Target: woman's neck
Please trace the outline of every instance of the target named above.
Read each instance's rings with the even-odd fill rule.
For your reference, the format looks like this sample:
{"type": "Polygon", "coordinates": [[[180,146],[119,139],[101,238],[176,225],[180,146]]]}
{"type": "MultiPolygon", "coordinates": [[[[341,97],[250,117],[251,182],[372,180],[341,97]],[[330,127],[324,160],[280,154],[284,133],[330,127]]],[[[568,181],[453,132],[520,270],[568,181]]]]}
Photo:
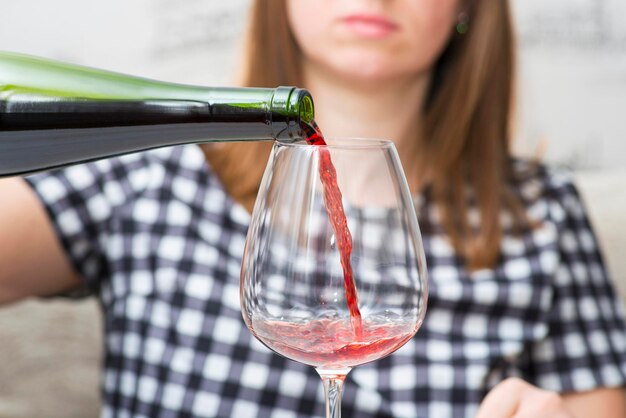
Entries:
{"type": "Polygon", "coordinates": [[[428,84],[427,77],[418,78],[356,83],[331,75],[310,66],[305,66],[305,81],[307,88],[313,93],[316,109],[316,120],[327,137],[371,137],[393,140],[401,154],[409,150],[415,152],[414,146],[420,125],[421,108],[428,84]]]}
{"type": "Polygon", "coordinates": [[[397,79],[385,81],[357,83],[329,75],[310,65],[305,65],[305,83],[315,99],[316,120],[326,137],[363,137],[389,139],[396,144],[411,190],[415,192],[420,188],[417,178],[417,168],[414,163],[417,150],[416,142],[418,137],[421,122],[420,118],[422,105],[429,81],[427,76],[405,80],[397,79]]]}

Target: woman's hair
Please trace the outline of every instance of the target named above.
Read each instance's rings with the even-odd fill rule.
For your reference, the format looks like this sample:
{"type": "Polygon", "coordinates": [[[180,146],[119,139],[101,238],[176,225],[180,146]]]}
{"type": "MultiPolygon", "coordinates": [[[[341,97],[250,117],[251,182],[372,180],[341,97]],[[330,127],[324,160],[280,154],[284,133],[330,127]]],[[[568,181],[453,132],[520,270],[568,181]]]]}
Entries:
{"type": "MultiPolygon", "coordinates": [[[[415,159],[410,163],[416,165],[421,186],[427,187],[436,203],[444,226],[455,248],[471,269],[493,266],[498,259],[502,234],[501,212],[508,209],[519,226],[527,224],[522,207],[511,186],[514,181],[510,158],[509,130],[514,78],[514,39],[508,2],[467,0],[466,5],[470,28],[464,35],[454,34],[435,66],[427,98],[422,109],[422,131],[415,138],[415,159]],[[470,206],[479,212],[480,225],[470,224],[469,215],[470,206]],[[467,194],[468,187],[472,192],[470,200],[467,194]]],[[[243,85],[266,87],[293,85],[304,87],[300,65],[300,51],[289,28],[285,0],[255,0],[252,5],[246,53],[243,65],[243,85]]],[[[226,145],[206,152],[209,161],[231,195],[251,210],[272,144],[265,143],[226,145]]]]}

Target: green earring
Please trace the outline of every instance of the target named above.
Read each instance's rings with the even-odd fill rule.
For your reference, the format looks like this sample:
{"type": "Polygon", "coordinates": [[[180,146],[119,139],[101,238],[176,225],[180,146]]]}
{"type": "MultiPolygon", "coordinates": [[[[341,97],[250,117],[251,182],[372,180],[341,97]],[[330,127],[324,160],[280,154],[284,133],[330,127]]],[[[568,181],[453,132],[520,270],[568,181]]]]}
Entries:
{"type": "Polygon", "coordinates": [[[456,32],[461,35],[465,35],[468,32],[469,28],[469,15],[465,12],[461,12],[458,16],[458,18],[456,26],[456,32]]]}

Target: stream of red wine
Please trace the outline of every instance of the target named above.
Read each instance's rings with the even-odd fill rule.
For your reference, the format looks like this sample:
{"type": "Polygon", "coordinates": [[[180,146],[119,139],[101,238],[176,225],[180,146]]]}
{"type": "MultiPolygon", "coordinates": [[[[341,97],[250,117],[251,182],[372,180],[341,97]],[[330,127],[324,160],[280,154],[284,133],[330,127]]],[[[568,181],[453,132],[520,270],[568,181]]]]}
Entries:
{"type": "MultiPolygon", "coordinates": [[[[337,182],[337,174],[331,158],[330,151],[322,146],[319,150],[320,156],[319,172],[324,192],[324,201],[335,236],[344,275],[344,283],[347,304],[350,314],[351,324],[355,335],[358,340],[362,340],[363,334],[362,319],[358,304],[358,298],[356,285],[351,264],[351,256],[353,247],[351,234],[349,230],[342,202],[342,195],[337,182]]],[[[304,127],[307,143],[316,146],[326,145],[322,132],[316,124],[312,122],[304,127]]]]}

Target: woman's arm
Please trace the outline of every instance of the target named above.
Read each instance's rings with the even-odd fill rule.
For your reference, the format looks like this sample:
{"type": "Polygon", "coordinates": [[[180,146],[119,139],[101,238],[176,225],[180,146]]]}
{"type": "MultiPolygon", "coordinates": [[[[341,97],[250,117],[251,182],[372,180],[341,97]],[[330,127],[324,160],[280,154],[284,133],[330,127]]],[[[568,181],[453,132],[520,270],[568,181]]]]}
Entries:
{"type": "Polygon", "coordinates": [[[16,301],[31,296],[43,296],[63,292],[80,286],[81,281],[73,269],[56,236],[45,210],[33,191],[22,178],[0,179],[0,305],[16,301]]]}
{"type": "Polygon", "coordinates": [[[486,397],[481,406],[476,418],[588,418],[592,417],[613,418],[621,418],[626,417],[626,397],[623,389],[599,389],[587,392],[573,393],[560,396],[557,393],[540,389],[518,378],[512,378],[504,381],[496,386],[486,397]]]}

